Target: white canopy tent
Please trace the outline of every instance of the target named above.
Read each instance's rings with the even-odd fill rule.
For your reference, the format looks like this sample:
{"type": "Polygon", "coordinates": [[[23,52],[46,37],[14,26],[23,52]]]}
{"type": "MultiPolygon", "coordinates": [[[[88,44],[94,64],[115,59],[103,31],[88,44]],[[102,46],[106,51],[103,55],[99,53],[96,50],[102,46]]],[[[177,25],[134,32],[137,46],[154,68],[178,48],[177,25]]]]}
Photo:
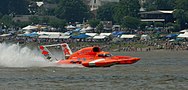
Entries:
{"type": "Polygon", "coordinates": [[[119,38],[126,39],[131,39],[137,36],[135,35],[123,35],[119,38]]]}
{"type": "Polygon", "coordinates": [[[179,32],[188,32],[188,29],[184,29],[186,30],[182,30],[179,32]]]}
{"type": "Polygon", "coordinates": [[[58,38],[63,39],[67,39],[71,37],[69,36],[61,36],[58,38]]]}
{"type": "Polygon", "coordinates": [[[184,32],[183,34],[180,34],[176,37],[181,38],[188,38],[188,32],[184,32]]]}
{"type": "Polygon", "coordinates": [[[38,35],[40,35],[39,38],[59,38],[60,36],[64,36],[64,34],[59,32],[37,32],[38,35]]]}
{"type": "Polygon", "coordinates": [[[39,27],[35,26],[27,25],[29,26],[27,26],[21,29],[26,30],[37,29],[39,27]]]}
{"type": "Polygon", "coordinates": [[[4,34],[0,35],[0,37],[7,37],[11,35],[12,34],[4,34]]]}
{"type": "Polygon", "coordinates": [[[93,30],[93,29],[95,29],[90,26],[86,27],[85,27],[80,30],[81,33],[85,33],[85,32],[93,30]]]}
{"type": "Polygon", "coordinates": [[[94,29],[90,26],[89,26],[85,29],[88,30],[92,30],[94,29]]]}
{"type": "Polygon", "coordinates": [[[47,35],[42,35],[37,38],[46,39],[50,37],[47,35]]]}
{"type": "Polygon", "coordinates": [[[64,33],[58,32],[37,32],[37,34],[42,35],[48,35],[55,34],[58,35],[56,34],[61,35],[64,33]]]}
{"type": "Polygon", "coordinates": [[[85,33],[85,34],[90,36],[93,37],[97,35],[97,33],[85,33]]]}
{"type": "Polygon", "coordinates": [[[76,27],[72,25],[70,25],[66,27],[69,31],[70,30],[76,29],[76,27]]]}
{"type": "Polygon", "coordinates": [[[110,33],[100,33],[100,36],[110,36],[112,34],[110,33]]]}
{"type": "Polygon", "coordinates": [[[51,34],[49,37],[49,38],[54,39],[56,39],[60,37],[60,34],[51,34]]]}
{"type": "Polygon", "coordinates": [[[140,41],[141,40],[142,40],[146,41],[151,39],[149,35],[141,35],[140,41]]]}
{"type": "Polygon", "coordinates": [[[93,39],[105,39],[106,37],[107,36],[103,36],[99,35],[101,36],[94,36],[93,39]]]}

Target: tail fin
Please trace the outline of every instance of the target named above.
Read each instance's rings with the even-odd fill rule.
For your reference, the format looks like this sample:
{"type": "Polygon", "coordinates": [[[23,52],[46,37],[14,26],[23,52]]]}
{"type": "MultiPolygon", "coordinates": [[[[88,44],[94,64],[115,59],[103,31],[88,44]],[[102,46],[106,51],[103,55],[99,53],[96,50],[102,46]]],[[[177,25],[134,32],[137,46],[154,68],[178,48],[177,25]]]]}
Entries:
{"type": "Polygon", "coordinates": [[[58,60],[54,57],[53,56],[49,50],[44,46],[41,46],[39,47],[46,60],[51,61],[49,62],[56,61],[58,60]]]}
{"type": "Polygon", "coordinates": [[[72,52],[67,43],[63,43],[61,44],[62,48],[63,52],[64,52],[65,56],[69,56],[73,53],[72,52]]]}
{"type": "Polygon", "coordinates": [[[58,46],[59,47],[60,46],[62,50],[62,52],[64,55],[65,56],[60,59],[66,59],[66,57],[69,57],[72,53],[72,51],[70,49],[68,44],[66,43],[61,43],[63,44],[59,44],[47,45],[43,45],[39,47],[41,51],[42,54],[44,55],[45,59],[51,62],[52,61],[56,61],[59,59],[55,58],[54,54],[53,56],[52,54],[48,48],[49,47],[54,47],[58,46]]]}

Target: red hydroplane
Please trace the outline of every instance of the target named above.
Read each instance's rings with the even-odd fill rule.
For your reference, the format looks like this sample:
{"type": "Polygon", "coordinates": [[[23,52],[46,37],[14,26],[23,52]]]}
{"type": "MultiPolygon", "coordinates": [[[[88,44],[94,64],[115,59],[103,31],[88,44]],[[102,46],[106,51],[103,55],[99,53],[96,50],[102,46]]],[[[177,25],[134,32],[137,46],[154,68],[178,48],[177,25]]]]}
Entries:
{"type": "Polygon", "coordinates": [[[44,55],[46,60],[51,61],[56,61],[58,65],[59,64],[80,64],[86,67],[106,67],[118,64],[132,64],[140,60],[140,58],[128,56],[114,56],[108,52],[101,51],[101,50],[98,46],[90,47],[83,48],[79,50],[74,53],[73,54],[69,47],[67,43],[61,43],[63,44],[46,45],[44,45],[40,46],[40,50],[41,50],[43,55],[44,55]],[[63,59],[58,60],[58,59],[54,57],[54,55],[50,52],[49,47],[58,47],[62,49],[62,53],[64,57],[62,57],[63,59]]]}

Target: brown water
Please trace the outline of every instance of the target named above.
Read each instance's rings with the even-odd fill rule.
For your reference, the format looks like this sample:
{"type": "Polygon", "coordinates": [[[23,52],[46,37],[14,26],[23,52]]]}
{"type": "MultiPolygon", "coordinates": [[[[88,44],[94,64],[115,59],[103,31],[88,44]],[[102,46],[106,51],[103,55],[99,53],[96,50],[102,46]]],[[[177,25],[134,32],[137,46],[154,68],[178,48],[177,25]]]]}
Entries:
{"type": "Polygon", "coordinates": [[[103,68],[95,68],[73,67],[32,67],[20,68],[0,67],[0,90],[188,90],[188,51],[152,51],[150,52],[128,52],[114,53],[112,54],[129,55],[134,56],[141,57],[142,60],[134,64],[130,65],[121,65],[103,68]]]}

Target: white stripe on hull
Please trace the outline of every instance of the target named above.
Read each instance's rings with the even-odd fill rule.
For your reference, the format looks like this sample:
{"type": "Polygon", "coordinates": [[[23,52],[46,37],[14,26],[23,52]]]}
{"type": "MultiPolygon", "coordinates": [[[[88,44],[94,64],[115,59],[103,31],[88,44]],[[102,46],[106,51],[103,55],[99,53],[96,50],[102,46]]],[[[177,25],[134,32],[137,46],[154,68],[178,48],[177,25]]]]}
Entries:
{"type": "Polygon", "coordinates": [[[96,66],[96,64],[94,63],[106,60],[104,59],[99,59],[89,62],[89,66],[96,66]]]}

